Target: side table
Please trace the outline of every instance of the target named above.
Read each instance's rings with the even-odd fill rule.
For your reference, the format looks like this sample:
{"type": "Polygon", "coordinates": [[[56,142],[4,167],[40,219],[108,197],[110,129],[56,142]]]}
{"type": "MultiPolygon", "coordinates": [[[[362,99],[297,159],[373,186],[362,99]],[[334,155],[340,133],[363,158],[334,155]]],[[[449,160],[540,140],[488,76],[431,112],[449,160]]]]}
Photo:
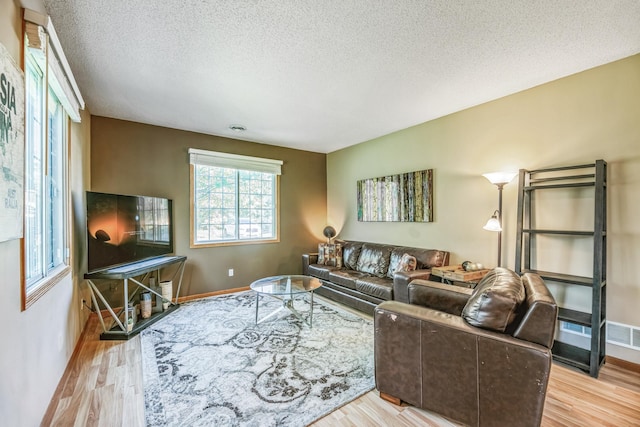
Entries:
{"type": "Polygon", "coordinates": [[[450,284],[454,284],[470,288],[474,288],[477,284],[491,269],[484,269],[472,271],[467,271],[463,269],[461,265],[449,265],[451,266],[434,267],[431,271],[431,275],[440,278],[441,282],[450,284]]]}

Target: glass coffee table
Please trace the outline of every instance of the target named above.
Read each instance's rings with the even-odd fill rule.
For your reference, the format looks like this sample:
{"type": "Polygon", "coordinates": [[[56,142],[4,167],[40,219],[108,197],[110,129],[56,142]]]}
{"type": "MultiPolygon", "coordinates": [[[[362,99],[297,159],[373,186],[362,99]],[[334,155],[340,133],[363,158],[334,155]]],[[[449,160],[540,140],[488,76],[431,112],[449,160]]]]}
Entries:
{"type": "Polygon", "coordinates": [[[250,288],[256,292],[256,324],[263,322],[285,309],[289,310],[300,320],[312,327],[313,313],[313,298],[314,290],[322,286],[322,282],[318,279],[313,277],[301,275],[283,275],[260,279],[251,283],[250,288]],[[282,301],[283,305],[263,318],[258,321],[259,305],[260,295],[267,295],[273,297],[282,301]],[[310,292],[310,311],[307,319],[304,319],[298,311],[294,307],[294,301],[296,296],[303,296],[310,292]]]}

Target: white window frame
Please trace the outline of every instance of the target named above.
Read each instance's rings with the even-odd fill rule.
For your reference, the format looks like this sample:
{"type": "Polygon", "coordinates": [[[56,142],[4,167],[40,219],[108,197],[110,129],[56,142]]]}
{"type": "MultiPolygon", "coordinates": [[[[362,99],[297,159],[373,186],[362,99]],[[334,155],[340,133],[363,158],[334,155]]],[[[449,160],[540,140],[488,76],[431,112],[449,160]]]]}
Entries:
{"type": "Polygon", "coordinates": [[[279,242],[279,178],[283,161],[239,155],[189,148],[190,172],[190,248],[196,248],[248,244],[271,243],[279,242]],[[196,193],[198,173],[203,168],[215,168],[215,172],[226,171],[229,176],[234,176],[233,197],[235,197],[235,205],[232,209],[234,217],[233,227],[235,227],[233,238],[205,239],[198,237],[199,223],[199,203],[196,193]],[[271,225],[273,233],[268,237],[262,237],[262,231],[258,237],[241,236],[240,229],[241,225],[240,188],[239,183],[243,172],[267,174],[272,175],[272,199],[271,225]]]}
{"type": "MultiPolygon", "coordinates": [[[[25,108],[27,115],[25,122],[25,235],[22,240],[22,310],[26,310],[56,284],[71,273],[70,261],[71,223],[69,172],[69,112],[68,91],[61,90],[68,82],[61,82],[57,57],[51,50],[50,39],[41,28],[27,22],[26,27],[24,55],[25,73],[28,76],[35,72],[40,80],[36,88],[26,84],[25,108]],[[54,128],[50,126],[49,103],[54,103],[60,110],[58,134],[51,139],[54,128]],[[39,112],[40,123],[34,124],[33,117],[29,112],[35,110],[39,112]],[[41,157],[40,162],[34,162],[33,155],[36,151],[41,157]],[[34,98],[30,97],[33,89],[39,92],[34,98]],[[35,99],[38,105],[29,105],[35,99]],[[40,193],[33,198],[33,191],[40,193]],[[35,198],[38,202],[33,204],[35,198]]],[[[79,115],[76,110],[73,115],[79,122],[79,115]]]]}

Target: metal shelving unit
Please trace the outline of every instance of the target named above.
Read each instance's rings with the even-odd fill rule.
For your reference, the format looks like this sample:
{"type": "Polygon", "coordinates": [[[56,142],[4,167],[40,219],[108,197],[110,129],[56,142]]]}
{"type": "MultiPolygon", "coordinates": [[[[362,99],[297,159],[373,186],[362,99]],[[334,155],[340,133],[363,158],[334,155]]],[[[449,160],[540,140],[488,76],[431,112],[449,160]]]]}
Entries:
{"type": "MultiPolygon", "coordinates": [[[[588,349],[556,339],[552,351],[555,360],[580,369],[596,378],[605,357],[606,329],[606,215],[607,164],[604,160],[598,160],[592,164],[531,170],[519,170],[519,186],[515,269],[521,274],[525,272],[533,272],[538,274],[546,281],[558,283],[562,286],[579,286],[591,288],[591,312],[560,307],[558,320],[590,328],[591,332],[590,344],[588,349]],[[535,228],[535,212],[545,207],[536,200],[536,193],[558,190],[572,191],[586,188],[594,188],[590,195],[593,199],[593,228],[589,230],[535,228]],[[563,239],[593,238],[592,262],[592,274],[588,277],[536,269],[537,251],[544,250],[536,240],[542,236],[552,236],[563,239]]],[[[553,214],[564,215],[560,208],[553,214]]]]}

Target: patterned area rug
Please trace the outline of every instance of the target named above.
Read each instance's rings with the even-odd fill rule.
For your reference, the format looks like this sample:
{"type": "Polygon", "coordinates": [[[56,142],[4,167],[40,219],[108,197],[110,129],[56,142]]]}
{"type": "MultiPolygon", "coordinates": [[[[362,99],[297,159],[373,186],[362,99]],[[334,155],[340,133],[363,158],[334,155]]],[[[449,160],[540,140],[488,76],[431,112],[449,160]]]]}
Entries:
{"type": "MultiPolygon", "coordinates": [[[[142,345],[146,424],[153,426],[305,426],[374,388],[373,337],[373,323],[315,298],[312,329],[286,310],[263,323],[255,325],[255,293],[248,291],[240,293],[208,298],[183,304],[180,308],[143,331],[141,335],[142,345]]],[[[264,296],[260,300],[260,318],[283,305],[279,300],[264,296]]],[[[309,308],[308,299],[295,301],[295,307],[306,318],[309,308]]]]}

